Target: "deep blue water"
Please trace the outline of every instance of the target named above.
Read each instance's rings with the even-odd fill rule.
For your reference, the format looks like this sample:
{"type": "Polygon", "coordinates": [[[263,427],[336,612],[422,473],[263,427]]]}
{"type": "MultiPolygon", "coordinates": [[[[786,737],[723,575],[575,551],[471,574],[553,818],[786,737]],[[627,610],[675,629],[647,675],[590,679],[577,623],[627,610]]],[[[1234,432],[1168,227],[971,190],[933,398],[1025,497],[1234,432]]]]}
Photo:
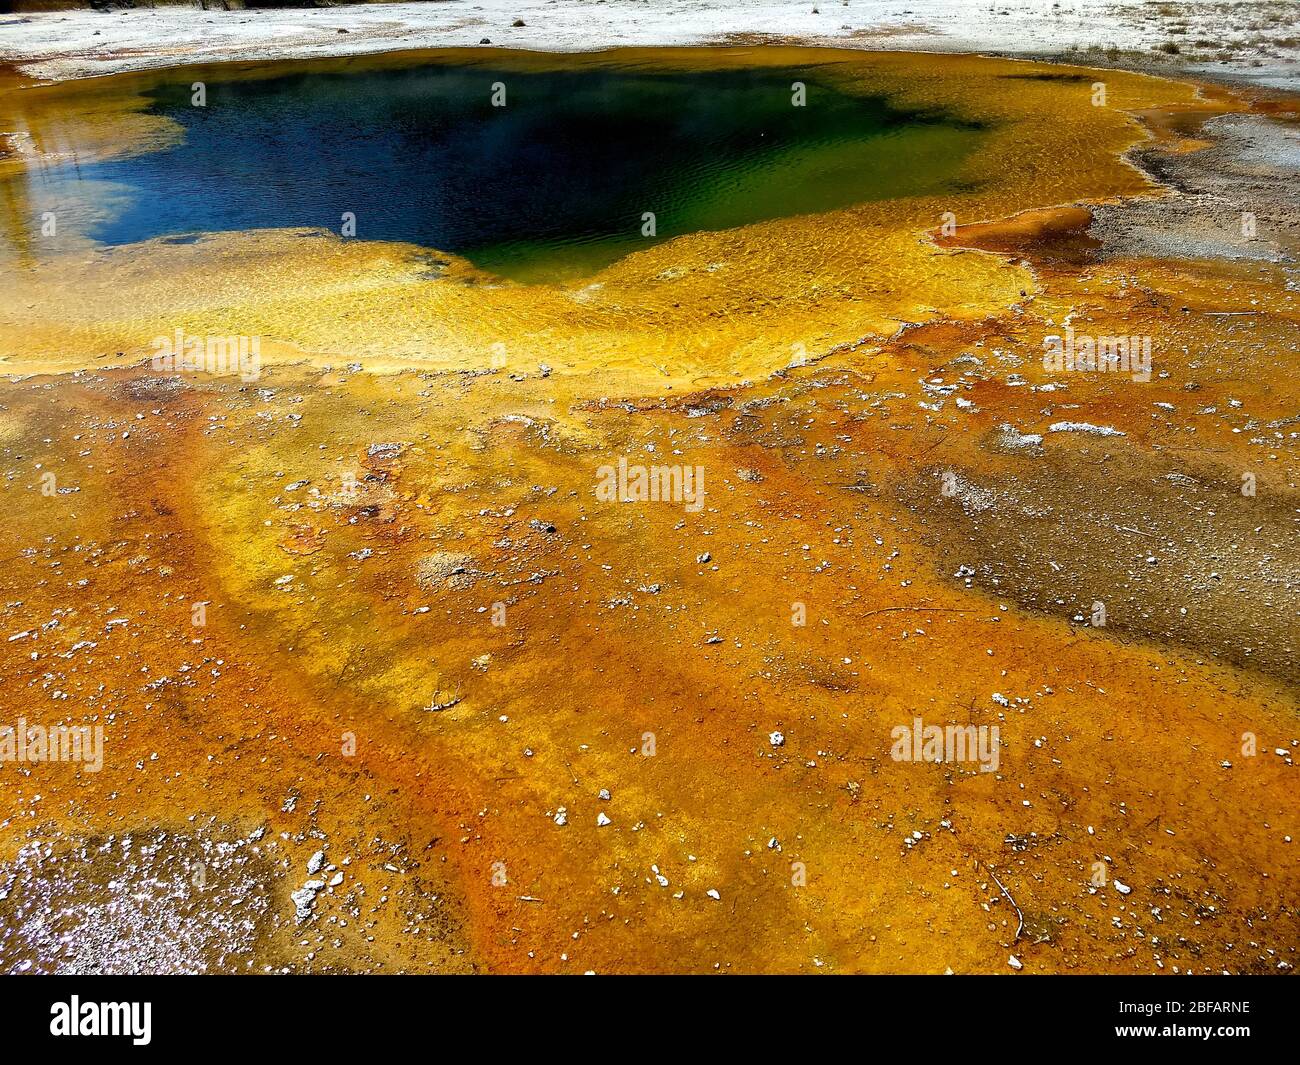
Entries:
{"type": "Polygon", "coordinates": [[[40,196],[46,202],[83,194],[105,181],[126,191],[88,235],[111,246],[167,235],[273,227],[321,227],[340,233],[345,211],[355,214],[358,239],[404,241],[463,255],[485,268],[512,277],[543,279],[590,271],[656,239],[949,187],[980,131],[943,115],[896,110],[884,99],[848,94],[816,70],[755,69],[685,72],[580,67],[572,70],[527,71],[478,64],[368,68],[360,61],[354,68],[206,82],[206,107],[191,104],[191,75],[182,74],[150,90],[148,111],[178,122],[185,134],[178,145],[99,164],[46,171],[40,196]],[[794,81],[807,85],[806,106],[791,106],[794,81]],[[656,235],[643,235],[644,212],[656,215],[656,235]],[[505,107],[491,106],[496,84],[505,85],[505,107]]]}

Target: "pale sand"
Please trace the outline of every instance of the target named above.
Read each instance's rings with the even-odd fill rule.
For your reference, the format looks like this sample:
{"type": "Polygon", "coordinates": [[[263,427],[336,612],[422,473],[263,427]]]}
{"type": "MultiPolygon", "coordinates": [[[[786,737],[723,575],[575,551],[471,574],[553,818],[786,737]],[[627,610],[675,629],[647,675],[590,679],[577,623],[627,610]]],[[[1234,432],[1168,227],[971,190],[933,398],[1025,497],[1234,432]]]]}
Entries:
{"type": "Polygon", "coordinates": [[[1055,57],[1076,49],[1075,60],[1239,80],[1276,88],[1300,87],[1300,50],[1282,43],[1296,36],[1294,3],[1254,0],[1230,5],[1194,0],[1165,5],[1129,0],[1028,0],[994,4],[954,0],[654,0],[653,4],[632,0],[442,0],[436,3],[354,5],[315,10],[209,11],[180,7],[108,12],[75,11],[7,16],[0,24],[0,62],[13,62],[33,76],[57,80],[196,61],[217,61],[358,54],[409,48],[477,46],[485,36],[497,47],[565,51],[631,46],[688,45],[767,41],[873,49],[995,53],[1016,56],[1055,57]],[[1172,41],[1181,50],[1174,56],[1158,50],[1172,41]]]}

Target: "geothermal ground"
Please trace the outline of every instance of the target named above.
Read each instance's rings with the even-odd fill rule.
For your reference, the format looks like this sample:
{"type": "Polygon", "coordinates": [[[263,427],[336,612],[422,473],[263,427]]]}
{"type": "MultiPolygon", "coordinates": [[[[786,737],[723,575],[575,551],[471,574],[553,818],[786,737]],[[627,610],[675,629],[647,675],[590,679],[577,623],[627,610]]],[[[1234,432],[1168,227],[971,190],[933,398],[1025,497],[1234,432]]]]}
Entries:
{"type": "MultiPolygon", "coordinates": [[[[102,765],[0,761],[0,967],[3,971],[1277,973],[1298,963],[1295,762],[1300,591],[1296,447],[1300,431],[1296,103],[1282,93],[1078,66],[952,55],[745,46],[508,57],[523,68],[835,66],[837,76],[910,107],[951,107],[988,130],[955,189],[670,238],[562,285],[508,283],[438,250],[301,229],[215,233],[106,247],[75,233],[53,248],[36,236],[9,249],[0,301],[0,471],[8,512],[0,531],[0,723],[103,727],[102,765]],[[256,375],[158,368],[150,344],[177,331],[261,336],[256,375]],[[703,497],[623,502],[601,493],[602,471],[620,463],[702,470],[703,497]],[[918,719],[992,738],[981,760],[899,757],[897,737],[918,719]],[[1100,338],[1133,338],[1125,370],[1049,364],[1053,336],[1082,352],[1100,338]]],[[[176,132],[139,104],[152,75],[41,85],[27,70],[0,84],[9,228],[24,232],[42,166],[74,148],[84,162],[164,145],[176,132]]],[[[32,69],[85,73],[100,60],[64,54],[32,69]]],[[[392,57],[392,63],[456,61],[449,52],[392,57]]],[[[342,8],[303,19],[393,16],[342,8]]]]}

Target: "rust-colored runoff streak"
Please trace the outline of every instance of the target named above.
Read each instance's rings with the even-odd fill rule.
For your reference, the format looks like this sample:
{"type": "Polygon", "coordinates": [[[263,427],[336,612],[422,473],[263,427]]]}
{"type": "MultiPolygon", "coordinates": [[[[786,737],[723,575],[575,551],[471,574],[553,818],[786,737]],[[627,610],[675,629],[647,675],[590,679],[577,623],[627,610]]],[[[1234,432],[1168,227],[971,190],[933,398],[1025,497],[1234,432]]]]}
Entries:
{"type": "MultiPolygon", "coordinates": [[[[1296,296],[1274,265],[1108,259],[1086,241],[1085,204],[1156,191],[1117,156],[1146,135],[1127,111],[1207,108],[1191,87],[1108,71],[1109,108],[1088,104],[1093,72],[1068,80],[1023,77],[1049,68],[972,58],[736,50],[664,55],[673,64],[825,61],[915,101],[954,102],[999,123],[964,192],[673,240],[627,258],[578,288],[486,284],[463,266],[418,284],[416,250],[270,232],[58,256],[4,286],[0,331],[11,377],[0,389],[0,471],[9,505],[0,532],[0,723],[103,725],[104,766],[0,762],[0,970],[927,972],[1042,972],[1277,972],[1295,964],[1296,532],[1296,296]],[[262,334],[262,378],[160,373],[141,363],[151,336],[262,334]],[[1077,336],[1152,336],[1152,378],[1044,369],[1044,339],[1068,323],[1077,336]],[[895,732],[914,723],[998,729],[997,767],[894,759],[895,732]],[[702,467],[704,504],[603,501],[596,487],[618,462],[702,467]]],[[[41,122],[117,123],[113,114],[63,114],[53,88],[38,100],[41,122]]]]}

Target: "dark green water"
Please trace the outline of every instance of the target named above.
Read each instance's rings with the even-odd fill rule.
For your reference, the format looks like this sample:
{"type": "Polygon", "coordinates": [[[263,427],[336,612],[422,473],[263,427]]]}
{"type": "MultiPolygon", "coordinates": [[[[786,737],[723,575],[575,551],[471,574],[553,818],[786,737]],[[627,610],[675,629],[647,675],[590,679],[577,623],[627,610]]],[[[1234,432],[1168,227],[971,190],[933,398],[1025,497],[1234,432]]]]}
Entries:
{"type": "Polygon", "coordinates": [[[308,226],[340,231],[344,212],[355,214],[358,239],[406,241],[462,255],[483,268],[521,281],[579,277],[659,239],[953,187],[964,158],[980,139],[980,128],[941,114],[898,110],[882,99],[849,94],[817,68],[683,72],[581,67],[566,71],[525,71],[479,64],[366,69],[364,63],[346,71],[291,73],[253,80],[208,81],[206,107],[192,106],[190,74],[151,89],[148,109],[183,126],[184,140],[174,147],[95,165],[46,170],[39,195],[43,208],[88,192],[90,182],[116,185],[112,209],[91,227],[90,236],[109,245],[193,232],[308,226]],[[794,81],[806,84],[806,106],[791,105],[794,81]],[[655,214],[655,236],[643,235],[645,212],[655,214]],[[492,106],[494,85],[505,87],[505,106],[492,106]]]}

